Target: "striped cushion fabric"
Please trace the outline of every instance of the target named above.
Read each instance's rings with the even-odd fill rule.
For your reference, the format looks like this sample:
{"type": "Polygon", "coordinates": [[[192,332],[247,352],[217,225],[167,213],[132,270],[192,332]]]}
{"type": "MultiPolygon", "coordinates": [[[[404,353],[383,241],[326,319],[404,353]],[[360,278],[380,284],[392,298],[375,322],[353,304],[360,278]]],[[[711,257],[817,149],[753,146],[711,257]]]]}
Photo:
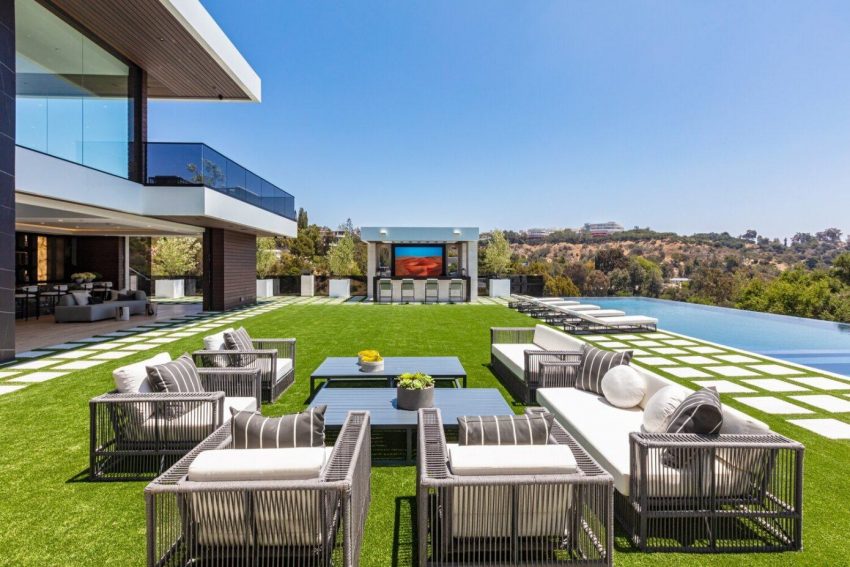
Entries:
{"type": "MultiPolygon", "coordinates": [[[[226,348],[232,351],[249,351],[254,350],[253,341],[243,326],[232,332],[225,331],[223,335],[226,348]]],[[[231,363],[236,366],[245,367],[252,363],[257,358],[251,355],[233,356],[231,363]]]]}
{"type": "Polygon", "coordinates": [[[199,373],[192,359],[188,354],[184,354],[175,360],[162,364],[146,367],[149,382],[155,391],[173,393],[200,392],[205,391],[201,383],[199,373]]]}
{"type": "Polygon", "coordinates": [[[554,418],[551,413],[530,415],[476,416],[464,416],[458,418],[458,445],[547,445],[554,418]]]}
{"type": "Polygon", "coordinates": [[[258,412],[231,410],[232,448],[237,449],[323,447],[325,442],[325,420],[324,416],[327,406],[323,405],[295,414],[290,414],[279,417],[264,417],[258,412]]]}
{"type": "Polygon", "coordinates": [[[580,373],[576,381],[576,388],[604,396],[601,384],[602,380],[606,373],[612,368],[619,365],[629,365],[633,355],[633,351],[619,352],[611,352],[599,349],[585,344],[582,349],[583,359],[580,373]]]}
{"type": "MultiPolygon", "coordinates": [[[[716,388],[710,387],[699,390],[689,395],[668,418],[666,429],[666,433],[718,434],[723,422],[721,402],[716,388]]],[[[681,468],[687,464],[689,451],[667,449],[662,457],[662,463],[670,467],[681,468]]]]}

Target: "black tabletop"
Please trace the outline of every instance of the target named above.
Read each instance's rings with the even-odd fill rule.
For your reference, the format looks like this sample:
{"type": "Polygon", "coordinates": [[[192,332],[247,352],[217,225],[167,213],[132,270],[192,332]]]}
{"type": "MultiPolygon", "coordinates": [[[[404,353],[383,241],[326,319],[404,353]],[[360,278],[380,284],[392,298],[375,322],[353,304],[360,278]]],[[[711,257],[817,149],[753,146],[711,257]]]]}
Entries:
{"type": "MultiPolygon", "coordinates": [[[[371,415],[371,423],[373,427],[416,427],[418,416],[416,411],[400,410],[396,408],[396,388],[324,388],[319,392],[311,403],[311,407],[326,405],[325,422],[327,426],[340,427],[344,422],[349,411],[354,410],[369,410],[371,415]]],[[[509,415],[514,413],[497,389],[483,388],[456,389],[452,388],[437,388],[434,392],[434,405],[441,410],[444,426],[456,426],[458,417],[469,415],[509,415]]]]}
{"type": "Polygon", "coordinates": [[[363,377],[395,377],[405,373],[423,372],[434,377],[450,377],[454,378],[466,376],[466,372],[457,357],[384,357],[384,370],[369,372],[361,372],[357,357],[328,357],[322,363],[311,375],[316,378],[363,377]]]}

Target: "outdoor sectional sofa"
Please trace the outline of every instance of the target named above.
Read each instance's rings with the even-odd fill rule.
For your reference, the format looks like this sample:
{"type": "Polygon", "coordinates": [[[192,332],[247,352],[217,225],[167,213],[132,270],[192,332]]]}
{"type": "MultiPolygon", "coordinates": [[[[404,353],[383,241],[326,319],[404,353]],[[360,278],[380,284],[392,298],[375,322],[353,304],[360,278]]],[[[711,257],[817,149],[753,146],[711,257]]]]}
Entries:
{"type": "MultiPolygon", "coordinates": [[[[803,446],[770,430],[767,425],[726,405],[722,406],[723,423],[718,435],[672,434],[650,434],[642,431],[644,408],[654,393],[675,383],[637,366],[632,366],[644,379],[648,389],[637,407],[624,409],[613,406],[603,396],[573,387],[575,374],[572,363],[549,360],[538,364],[538,375],[548,377],[558,376],[558,387],[539,387],[536,399],[614,479],[615,514],[635,545],[646,551],[683,551],[694,552],[799,550],[802,545],[803,446]],[[670,451],[676,451],[685,466],[675,468],[664,464],[663,458],[670,451]]],[[[574,350],[581,348],[581,341],[560,332],[562,338],[556,347],[574,350]]]]}
{"type": "Polygon", "coordinates": [[[230,409],[243,410],[257,410],[260,406],[261,384],[259,370],[254,368],[199,368],[198,373],[205,392],[169,393],[151,391],[144,378],[147,365],[164,364],[172,359],[167,353],[161,353],[153,357],[118,369],[114,373],[117,389],[90,400],[90,478],[104,480],[150,479],[153,474],[159,474],[192,449],[230,419],[230,409]],[[131,380],[121,380],[118,374],[122,371],[138,374],[135,387],[131,385],[131,380]]]}
{"type": "MultiPolygon", "coordinates": [[[[221,427],[145,489],[147,524],[147,566],[152,567],[171,567],[196,565],[328,566],[333,565],[358,566],[365,523],[370,501],[371,446],[369,412],[358,411],[349,413],[333,447],[319,447],[293,450],[309,453],[310,460],[264,458],[242,459],[234,458],[242,449],[232,449],[231,422],[221,427]],[[193,464],[201,454],[222,452],[209,460],[200,478],[195,478],[193,464]],[[321,457],[313,467],[315,452],[321,457]]],[[[271,448],[254,450],[276,452],[271,448]]]]}
{"type": "MultiPolygon", "coordinates": [[[[613,539],[612,479],[557,422],[553,422],[547,442],[542,445],[459,445],[447,443],[439,408],[419,409],[417,471],[417,565],[612,565],[613,539]],[[561,451],[538,453],[534,449],[547,449],[547,444],[568,447],[567,459],[561,451]]],[[[546,414],[542,408],[528,408],[527,415],[546,414]]]]}
{"type": "Polygon", "coordinates": [[[214,368],[243,367],[259,369],[262,379],[262,402],[274,403],[286,389],[295,382],[296,340],[293,338],[251,338],[253,350],[228,350],[225,344],[224,335],[235,331],[231,328],[215,334],[204,337],[204,350],[197,351],[192,354],[194,362],[200,367],[214,368]]]}
{"type": "Polygon", "coordinates": [[[54,318],[56,323],[77,322],[91,322],[115,318],[117,307],[128,307],[131,315],[144,315],[146,311],[148,301],[143,292],[136,292],[137,299],[125,300],[109,300],[102,303],[81,305],[77,304],[73,296],[69,294],[62,297],[54,309],[54,318]]]}

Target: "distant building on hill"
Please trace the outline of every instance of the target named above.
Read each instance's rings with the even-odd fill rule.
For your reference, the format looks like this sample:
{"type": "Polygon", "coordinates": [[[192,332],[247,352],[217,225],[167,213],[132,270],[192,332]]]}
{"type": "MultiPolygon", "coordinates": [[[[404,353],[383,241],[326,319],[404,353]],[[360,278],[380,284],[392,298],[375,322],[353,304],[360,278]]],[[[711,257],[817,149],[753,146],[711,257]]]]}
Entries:
{"type": "Polygon", "coordinates": [[[527,239],[532,240],[542,240],[554,233],[555,229],[535,228],[530,228],[525,231],[527,239]]]}
{"type": "Polygon", "coordinates": [[[611,221],[603,223],[588,223],[584,224],[582,231],[589,234],[594,237],[607,236],[624,231],[624,228],[621,224],[611,221]]]}

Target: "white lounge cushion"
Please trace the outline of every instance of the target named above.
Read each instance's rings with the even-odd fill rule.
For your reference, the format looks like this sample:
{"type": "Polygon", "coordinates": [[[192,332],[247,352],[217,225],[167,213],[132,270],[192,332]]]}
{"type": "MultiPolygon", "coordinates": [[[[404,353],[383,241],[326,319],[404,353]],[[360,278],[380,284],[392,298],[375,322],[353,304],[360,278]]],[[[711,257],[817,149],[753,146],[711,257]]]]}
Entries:
{"type": "Polygon", "coordinates": [[[630,315],[615,317],[605,317],[599,318],[595,317],[592,311],[580,314],[583,319],[597,324],[611,326],[655,325],[659,321],[655,318],[638,315],[630,315]]]}
{"type": "Polygon", "coordinates": [[[545,388],[537,390],[537,400],[539,404],[549,410],[562,425],[572,434],[575,439],[601,466],[613,476],[616,489],[624,494],[628,494],[628,483],[630,467],[629,440],[630,432],[640,432],[643,419],[643,412],[639,407],[624,409],[613,406],[602,396],[586,391],[573,388],[545,388]]]}
{"type": "Polygon", "coordinates": [[[328,455],[325,447],[311,447],[307,448],[263,449],[226,449],[202,451],[189,466],[188,479],[197,482],[252,481],[301,480],[318,478],[328,455]]]}
{"type": "Polygon", "coordinates": [[[650,433],[665,433],[667,424],[669,418],[682,403],[693,392],[681,386],[672,384],[657,391],[647,403],[644,409],[644,413],[642,426],[644,431],[650,433]]]}
{"type": "MultiPolygon", "coordinates": [[[[292,359],[286,358],[276,358],[276,378],[279,379],[288,373],[293,368],[292,359]]],[[[271,358],[261,358],[252,363],[252,367],[260,367],[261,373],[265,374],[270,367],[271,362],[271,358]]]]}
{"type": "Polygon", "coordinates": [[[566,334],[544,325],[536,325],[532,342],[538,347],[543,350],[556,351],[577,351],[581,349],[582,343],[566,334]]]}
{"type": "Polygon", "coordinates": [[[542,349],[532,343],[520,344],[497,343],[492,345],[491,350],[492,354],[501,362],[511,370],[514,375],[520,378],[524,378],[525,360],[524,350],[540,351],[542,349]]]}
{"type": "Polygon", "coordinates": [[[145,360],[117,368],[113,372],[113,378],[117,390],[121,393],[148,393],[153,391],[147,375],[147,366],[154,366],[172,361],[169,353],[163,352],[145,360]]]}
{"type": "Polygon", "coordinates": [[[570,449],[565,445],[448,445],[449,467],[453,474],[460,476],[523,475],[574,474],[577,470],[576,461],[570,449]]]}
{"type": "MultiPolygon", "coordinates": [[[[514,491],[508,486],[490,485],[486,486],[456,486],[451,489],[452,505],[452,535],[459,538],[472,537],[509,537],[512,533],[514,491]]],[[[572,499],[573,485],[566,483],[554,486],[530,484],[520,486],[517,491],[516,506],[517,529],[519,537],[546,536],[563,537],[567,532],[570,506],[572,499]]],[[[459,460],[457,449],[480,449],[488,447],[447,445],[449,452],[455,454],[455,461],[459,460]]],[[[493,446],[492,449],[505,449],[507,446],[493,446]]],[[[505,462],[493,464],[504,468],[505,462]]],[[[506,474],[521,474],[510,472],[506,474]]]]}
{"type": "Polygon", "coordinates": [[[639,372],[629,365],[619,365],[613,367],[606,372],[601,381],[601,389],[607,401],[618,408],[631,408],[639,405],[646,393],[646,381],[639,372]]]}
{"type": "MultiPolygon", "coordinates": [[[[204,350],[212,351],[227,350],[224,339],[224,334],[236,332],[233,328],[227,328],[220,332],[203,337],[204,350]]],[[[212,362],[214,367],[227,367],[228,363],[228,357],[215,357],[212,362]]]]}

